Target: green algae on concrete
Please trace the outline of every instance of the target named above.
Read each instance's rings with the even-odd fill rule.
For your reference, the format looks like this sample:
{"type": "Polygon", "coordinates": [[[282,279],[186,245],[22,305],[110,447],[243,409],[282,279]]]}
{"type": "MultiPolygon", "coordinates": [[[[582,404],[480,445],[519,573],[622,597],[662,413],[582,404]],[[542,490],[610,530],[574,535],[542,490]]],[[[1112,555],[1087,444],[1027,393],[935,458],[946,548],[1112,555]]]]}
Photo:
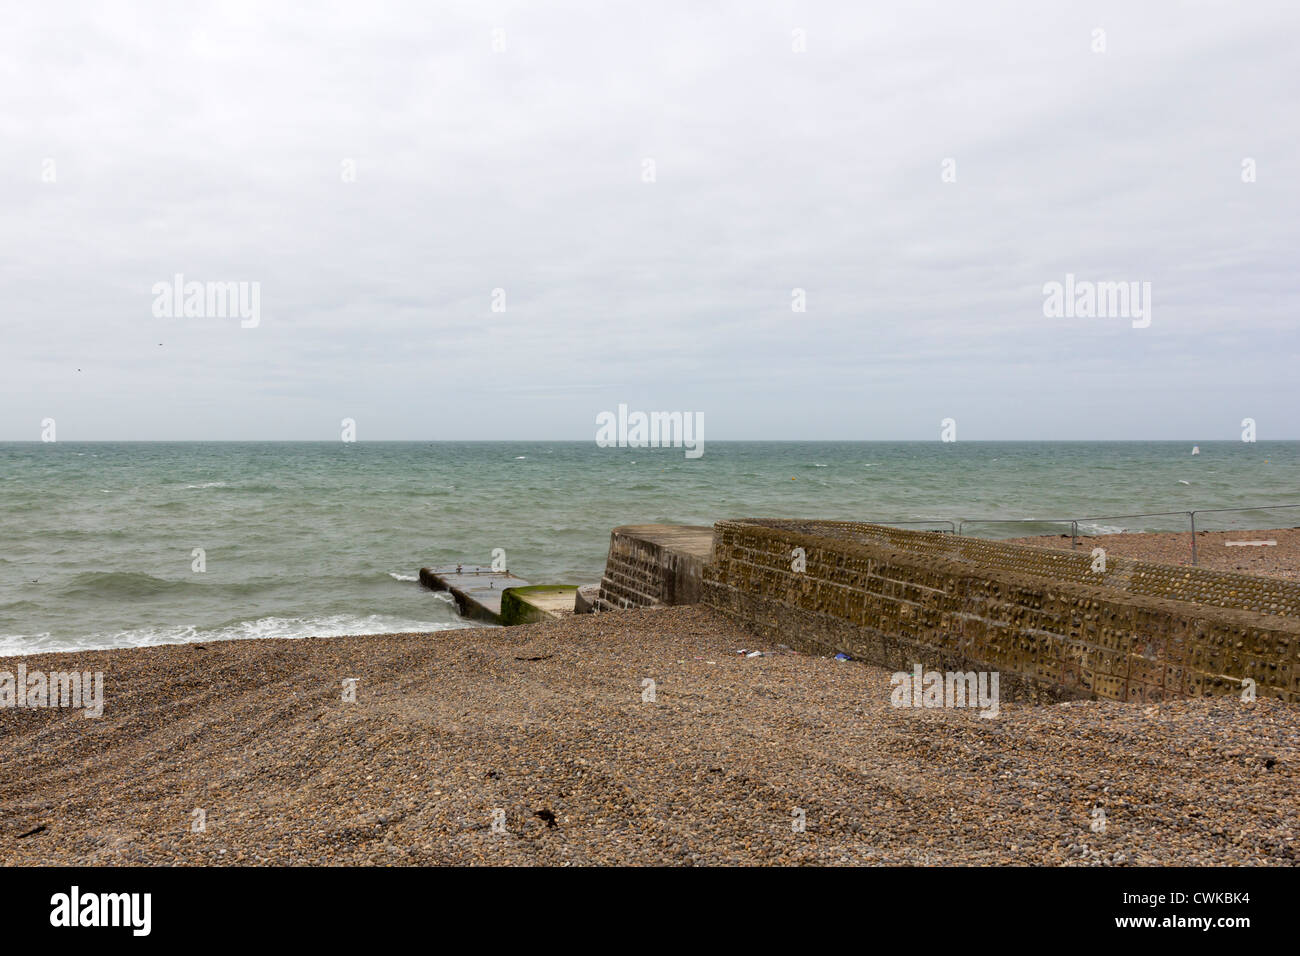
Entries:
{"type": "Polygon", "coordinates": [[[509,588],[501,594],[500,619],[503,625],[516,625],[557,619],[574,613],[577,586],[567,585],[536,585],[509,588]]]}

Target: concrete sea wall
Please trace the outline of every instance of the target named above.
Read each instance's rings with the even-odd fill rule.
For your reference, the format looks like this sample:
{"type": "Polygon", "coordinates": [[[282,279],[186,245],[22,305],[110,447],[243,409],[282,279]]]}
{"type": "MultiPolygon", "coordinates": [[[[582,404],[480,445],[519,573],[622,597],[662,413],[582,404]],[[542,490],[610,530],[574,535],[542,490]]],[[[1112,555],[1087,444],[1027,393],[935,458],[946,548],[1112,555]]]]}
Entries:
{"type": "Polygon", "coordinates": [[[596,603],[596,610],[604,611],[638,607],[699,603],[702,597],[702,572],[712,550],[713,529],[706,526],[634,525],[615,528],[612,533],[605,569],[596,603]]]}
{"type": "Polygon", "coordinates": [[[701,599],[771,639],[814,652],[840,653],[894,670],[910,671],[918,662],[928,670],[999,671],[1003,695],[1009,698],[1054,699],[1094,696],[1119,700],[1156,701],[1167,697],[1242,694],[1245,679],[1253,680],[1256,694],[1300,702],[1300,588],[1290,582],[1111,558],[1104,573],[1095,572],[1091,555],[844,522],[749,520],[715,524],[711,561],[702,566],[701,599]]]}

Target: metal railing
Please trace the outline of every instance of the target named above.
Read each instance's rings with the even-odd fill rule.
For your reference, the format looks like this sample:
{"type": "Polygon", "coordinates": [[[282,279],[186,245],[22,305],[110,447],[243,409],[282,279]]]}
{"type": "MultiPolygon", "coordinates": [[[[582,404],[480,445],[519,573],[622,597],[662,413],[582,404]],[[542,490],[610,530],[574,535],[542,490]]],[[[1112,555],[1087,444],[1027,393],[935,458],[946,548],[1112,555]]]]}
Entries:
{"type": "Polygon", "coordinates": [[[1071,532],[1072,549],[1078,549],[1079,525],[1083,523],[1137,518],[1186,516],[1189,521],[1192,565],[1197,565],[1198,561],[1196,538],[1196,516],[1201,515],[1300,509],[1300,504],[1281,504],[1237,508],[1205,509],[1183,511],[1045,519],[1041,518],[963,519],[954,522],[948,519],[936,519],[920,521],[871,521],[871,523],[889,526],[924,524],[948,524],[948,530],[934,529],[940,533],[962,534],[965,526],[983,524],[1069,524],[1071,532]]]}
{"type": "Polygon", "coordinates": [[[927,520],[914,520],[902,521],[882,520],[865,522],[885,526],[920,525],[941,524],[948,525],[947,529],[921,529],[925,530],[933,530],[938,533],[957,534],[958,523],[948,519],[929,519],[927,520]]]}

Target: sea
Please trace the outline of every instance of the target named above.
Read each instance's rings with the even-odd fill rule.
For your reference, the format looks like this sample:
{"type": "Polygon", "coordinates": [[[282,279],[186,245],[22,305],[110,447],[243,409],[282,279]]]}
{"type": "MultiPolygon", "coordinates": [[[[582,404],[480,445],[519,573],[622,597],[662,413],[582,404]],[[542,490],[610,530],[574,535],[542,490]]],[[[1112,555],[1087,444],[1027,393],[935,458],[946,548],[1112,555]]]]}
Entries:
{"type": "Polygon", "coordinates": [[[497,550],[511,572],[533,583],[597,583],[613,526],[646,523],[705,524],[734,517],[806,517],[895,522],[991,537],[1069,533],[1069,519],[1080,519],[1081,533],[1187,529],[1186,514],[1125,517],[1147,513],[1249,508],[1254,510],[1197,516],[1197,528],[1279,528],[1300,526],[1300,501],[1300,442],[1199,442],[1131,442],[709,442],[701,458],[686,458],[681,448],[609,448],[590,442],[291,442],[0,443],[0,656],[201,641],[420,631],[466,627],[448,596],[424,589],[416,578],[421,565],[492,562],[497,550]]]}

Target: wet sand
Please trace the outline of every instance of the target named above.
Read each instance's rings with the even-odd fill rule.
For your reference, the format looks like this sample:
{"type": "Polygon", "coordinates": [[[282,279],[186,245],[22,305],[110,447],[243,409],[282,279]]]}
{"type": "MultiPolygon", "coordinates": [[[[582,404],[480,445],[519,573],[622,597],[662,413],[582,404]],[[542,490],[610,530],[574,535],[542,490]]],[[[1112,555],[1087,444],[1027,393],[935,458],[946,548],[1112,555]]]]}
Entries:
{"type": "Polygon", "coordinates": [[[60,710],[0,710],[0,864],[1000,864],[1297,864],[1300,803],[1296,799],[1300,709],[1271,700],[1201,699],[1152,707],[1104,701],[1042,706],[1003,703],[995,720],[966,709],[916,710],[891,707],[889,673],[858,663],[802,655],[760,643],[702,606],[597,615],[514,628],[323,639],[241,641],[2,659],[0,668],[103,670],[106,700],[99,720],[60,710]],[[342,701],[343,679],[356,678],[356,702],[342,701]],[[207,813],[204,832],[191,832],[196,808],[207,813]],[[654,702],[643,701],[646,679],[654,680],[654,702]],[[752,659],[735,652],[757,647],[769,653],[752,659]],[[493,832],[498,809],[506,832],[493,832]]]}

